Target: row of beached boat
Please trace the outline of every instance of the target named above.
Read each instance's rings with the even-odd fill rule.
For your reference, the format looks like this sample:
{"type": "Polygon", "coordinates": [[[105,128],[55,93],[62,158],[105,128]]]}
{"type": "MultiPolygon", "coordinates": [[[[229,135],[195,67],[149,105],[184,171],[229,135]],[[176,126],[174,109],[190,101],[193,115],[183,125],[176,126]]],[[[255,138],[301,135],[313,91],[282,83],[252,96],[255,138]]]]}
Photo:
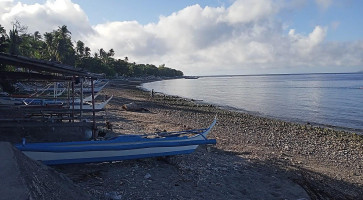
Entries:
{"type": "MultiPolygon", "coordinates": [[[[18,94],[8,94],[3,91],[0,95],[0,105],[7,106],[35,107],[61,107],[70,109],[81,110],[91,110],[89,109],[102,110],[106,106],[113,96],[107,98],[103,101],[95,104],[93,108],[92,101],[92,95],[86,96],[82,101],[80,97],[76,98],[71,98],[61,97],[68,88],[62,86],[56,87],[56,83],[52,88],[48,87],[44,88],[21,84],[22,83],[17,84],[18,89],[22,88],[18,94]],[[52,90],[54,94],[49,94],[52,90]]],[[[94,89],[94,99],[99,95],[101,90],[106,86],[108,82],[101,82],[94,89]]],[[[76,91],[82,91],[83,93],[87,93],[91,92],[91,88],[87,87],[81,89],[76,87],[76,91]]]]}
{"type": "MultiPolygon", "coordinates": [[[[43,93],[54,93],[58,94],[58,96],[63,94],[69,87],[63,83],[57,83],[46,85],[45,86],[41,84],[40,85],[36,84],[28,84],[28,85],[20,83],[16,83],[15,86],[17,89],[25,92],[29,92],[31,93],[38,90],[42,92],[43,93]]],[[[80,83],[75,85],[75,92],[81,92],[81,89],[83,93],[91,93],[92,91],[91,83],[89,82],[83,82],[85,83],[80,83]]],[[[108,84],[108,80],[95,80],[93,90],[96,93],[100,91],[108,84]]]]}
{"type": "MultiPolygon", "coordinates": [[[[93,109],[93,106],[91,100],[91,96],[88,97],[83,100],[82,106],[80,98],[75,99],[75,101],[63,100],[50,99],[28,98],[22,98],[4,97],[0,97],[0,105],[11,105],[23,107],[34,107],[59,107],[78,110],[82,109],[83,110],[89,110],[93,109]]],[[[109,102],[113,97],[114,96],[112,96],[101,102],[97,103],[95,103],[94,110],[102,110],[109,102]]]]}

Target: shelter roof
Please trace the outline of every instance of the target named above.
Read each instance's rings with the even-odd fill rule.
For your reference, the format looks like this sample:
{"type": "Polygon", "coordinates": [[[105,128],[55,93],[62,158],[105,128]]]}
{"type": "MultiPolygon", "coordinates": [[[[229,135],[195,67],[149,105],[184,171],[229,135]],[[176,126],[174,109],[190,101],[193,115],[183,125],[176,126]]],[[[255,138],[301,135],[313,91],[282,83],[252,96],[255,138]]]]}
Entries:
{"type": "Polygon", "coordinates": [[[0,53],[0,63],[11,65],[18,67],[26,68],[36,72],[48,74],[51,73],[57,73],[64,76],[79,76],[87,78],[95,78],[93,79],[100,78],[98,74],[91,73],[86,71],[82,69],[76,68],[72,66],[59,63],[42,60],[16,55],[12,55],[3,53],[0,53]]]}
{"type": "Polygon", "coordinates": [[[29,72],[7,72],[1,71],[0,75],[0,79],[5,81],[9,81],[13,80],[25,82],[28,81],[32,82],[37,81],[43,81],[45,80],[49,82],[71,81],[73,77],[69,76],[62,76],[46,74],[37,73],[29,72]]]}

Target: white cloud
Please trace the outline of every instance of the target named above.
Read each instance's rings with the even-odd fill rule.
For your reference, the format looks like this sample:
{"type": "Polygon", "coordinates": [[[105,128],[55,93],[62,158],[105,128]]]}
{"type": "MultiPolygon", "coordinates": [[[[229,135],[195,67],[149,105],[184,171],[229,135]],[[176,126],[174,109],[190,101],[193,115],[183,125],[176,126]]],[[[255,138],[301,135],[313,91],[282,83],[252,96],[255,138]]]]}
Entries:
{"type": "Polygon", "coordinates": [[[158,39],[156,35],[147,30],[147,28],[141,25],[135,21],[128,21],[126,22],[111,22],[104,24],[100,24],[93,27],[96,34],[90,34],[84,38],[86,44],[89,44],[92,49],[96,49],[103,48],[107,50],[113,48],[118,52],[118,55],[132,55],[136,57],[150,56],[159,54],[163,52],[163,41],[158,39]]]}
{"type": "Polygon", "coordinates": [[[295,30],[293,29],[289,31],[289,35],[292,47],[295,50],[302,56],[309,56],[309,55],[315,48],[317,46],[322,43],[325,37],[327,32],[327,28],[323,28],[319,26],[316,26],[312,32],[307,36],[306,36],[295,34],[295,30]]]}
{"type": "Polygon", "coordinates": [[[0,11],[1,11],[0,13],[4,13],[9,11],[9,8],[11,8],[13,4],[13,0],[0,0],[0,11]]]}
{"type": "Polygon", "coordinates": [[[279,4],[275,1],[267,0],[258,0],[260,1],[252,0],[242,0],[244,1],[239,0],[241,1],[236,1],[229,7],[227,13],[226,11],[226,15],[225,20],[230,23],[245,23],[257,21],[261,19],[267,18],[273,15],[277,12],[279,8],[279,4]]]}
{"type": "Polygon", "coordinates": [[[0,4],[3,9],[0,16],[0,23],[8,30],[12,27],[11,23],[17,20],[23,25],[28,26],[28,32],[40,31],[42,33],[48,32],[58,28],[59,26],[66,25],[71,32],[74,39],[79,39],[83,33],[93,31],[88,21],[88,17],[80,7],[80,6],[71,2],[71,0],[47,0],[45,4],[35,4],[29,5],[18,2],[14,5],[14,1],[6,1],[4,6],[4,2],[0,2],[0,4]]]}
{"type": "Polygon", "coordinates": [[[43,33],[54,29],[63,24],[67,25],[72,34],[73,40],[82,39],[94,52],[103,47],[106,51],[113,48],[117,57],[122,58],[126,56],[133,62],[142,63],[151,63],[157,65],[164,63],[168,66],[182,70],[187,74],[230,74],[261,73],[278,71],[293,72],[309,71],[321,67],[329,71],[329,67],[363,66],[363,42],[353,42],[349,43],[324,41],[329,28],[319,25],[306,34],[298,33],[293,29],[287,27],[285,22],[280,20],[276,15],[290,3],[280,0],[275,1],[263,0],[258,1],[250,0],[237,0],[229,7],[202,7],[198,5],[189,6],[168,16],[161,16],[158,22],[142,25],[135,21],[116,21],[90,26],[86,15],[79,6],[68,0],[49,0],[44,4],[28,5],[7,1],[6,6],[1,6],[0,25],[17,18],[23,23],[43,33]],[[289,33],[284,32],[289,29],[289,33]]]}

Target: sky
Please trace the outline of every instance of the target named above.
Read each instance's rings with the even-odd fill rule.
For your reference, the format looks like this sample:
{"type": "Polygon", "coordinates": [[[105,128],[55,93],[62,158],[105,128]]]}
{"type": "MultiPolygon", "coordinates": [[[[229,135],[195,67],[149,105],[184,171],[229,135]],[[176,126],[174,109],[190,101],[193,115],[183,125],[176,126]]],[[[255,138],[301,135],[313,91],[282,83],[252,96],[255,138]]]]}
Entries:
{"type": "Polygon", "coordinates": [[[72,33],[72,41],[82,40],[95,53],[101,48],[107,50],[114,48],[116,58],[128,57],[129,61],[139,63],[159,65],[164,64],[169,67],[183,71],[187,75],[226,75],[249,74],[310,73],[328,73],[355,72],[363,70],[363,22],[362,17],[363,1],[353,0],[201,0],[184,0],[180,1],[160,0],[105,0],[101,1],[89,0],[0,0],[0,24],[9,31],[12,27],[12,22],[17,20],[23,25],[27,25],[29,34],[39,30],[43,34],[56,29],[65,24],[72,33]]]}

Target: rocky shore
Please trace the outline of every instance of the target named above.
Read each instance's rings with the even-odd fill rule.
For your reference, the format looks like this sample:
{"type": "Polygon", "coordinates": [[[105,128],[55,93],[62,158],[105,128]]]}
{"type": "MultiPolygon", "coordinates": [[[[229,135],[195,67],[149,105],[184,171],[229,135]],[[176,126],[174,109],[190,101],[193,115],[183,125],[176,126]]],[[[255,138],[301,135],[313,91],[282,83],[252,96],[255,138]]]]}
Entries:
{"type": "Polygon", "coordinates": [[[319,127],[308,124],[298,124],[220,109],[212,105],[204,104],[191,100],[157,94],[151,98],[149,93],[136,88],[142,81],[112,81],[105,90],[106,95],[115,95],[107,107],[107,111],[99,114],[104,115],[106,120],[113,124],[113,129],[116,134],[141,133],[164,131],[177,131],[192,128],[205,128],[217,116],[219,122],[208,137],[217,139],[217,146],[202,146],[193,154],[187,155],[97,164],[67,165],[55,167],[57,171],[67,174],[74,182],[98,199],[363,199],[363,136],[338,130],[319,127]],[[122,109],[122,104],[135,103],[146,110],[142,112],[130,112],[122,109]]]}

